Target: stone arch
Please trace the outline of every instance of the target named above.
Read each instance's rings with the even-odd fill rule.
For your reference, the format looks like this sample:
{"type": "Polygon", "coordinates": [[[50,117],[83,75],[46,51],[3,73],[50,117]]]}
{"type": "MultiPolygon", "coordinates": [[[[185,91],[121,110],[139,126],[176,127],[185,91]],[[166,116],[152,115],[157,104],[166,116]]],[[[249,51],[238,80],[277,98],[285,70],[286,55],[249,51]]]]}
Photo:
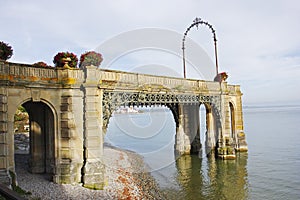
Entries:
{"type": "Polygon", "coordinates": [[[21,105],[25,108],[29,115],[30,133],[29,132],[30,137],[29,168],[30,173],[45,173],[50,174],[54,176],[55,172],[55,167],[56,159],[58,159],[58,143],[56,143],[57,139],[57,113],[51,103],[44,99],[40,99],[39,101],[34,101],[30,98],[27,98],[19,103],[18,106],[21,105]]]}
{"type": "Polygon", "coordinates": [[[146,105],[140,104],[137,102],[132,102],[128,104],[124,104],[121,102],[116,103],[118,104],[112,105],[109,103],[105,103],[107,104],[103,105],[103,110],[104,122],[105,120],[103,127],[105,133],[108,127],[110,119],[112,116],[113,112],[117,110],[119,108],[129,106],[139,107],[152,106],[159,105],[169,109],[169,112],[170,110],[177,128],[179,125],[179,111],[178,104],[164,104],[160,103],[154,104],[148,104],[146,105]]]}
{"type": "Polygon", "coordinates": [[[166,107],[168,107],[172,113],[176,126],[177,127],[179,127],[179,111],[178,104],[166,104],[166,107]]]}
{"type": "Polygon", "coordinates": [[[174,103],[170,103],[175,99],[173,98],[178,98],[174,95],[170,94],[159,94],[140,92],[130,92],[106,91],[103,95],[102,102],[103,126],[102,128],[105,133],[109,122],[109,120],[113,112],[118,108],[122,106],[145,106],[160,105],[164,105],[170,109],[174,117],[175,122],[177,127],[179,123],[179,116],[178,103],[176,103],[177,99],[174,103]]]}
{"type": "MultiPolygon", "coordinates": [[[[159,105],[163,106],[171,111],[175,124],[176,128],[174,150],[176,149],[176,138],[179,126],[179,106],[178,102],[173,103],[166,101],[169,98],[165,96],[162,96],[151,93],[147,93],[137,92],[136,93],[112,91],[105,91],[103,95],[102,103],[103,121],[103,132],[106,133],[109,123],[111,117],[114,111],[123,106],[132,106],[141,107],[148,106],[159,105]]],[[[170,99],[176,97],[170,95],[170,99]]]]}
{"type": "Polygon", "coordinates": [[[206,123],[205,131],[204,136],[205,134],[205,144],[201,144],[200,133],[201,135],[200,128],[201,128],[200,121],[201,120],[198,116],[199,122],[199,128],[198,132],[193,139],[192,144],[192,149],[191,149],[193,153],[197,153],[200,152],[201,154],[201,149],[202,145],[204,145],[206,154],[210,154],[212,150],[216,147],[217,143],[217,138],[218,136],[216,132],[217,130],[217,112],[214,107],[213,104],[207,102],[203,102],[199,104],[198,109],[198,113],[196,113],[200,116],[200,107],[203,105],[205,109],[205,119],[206,123]]]}

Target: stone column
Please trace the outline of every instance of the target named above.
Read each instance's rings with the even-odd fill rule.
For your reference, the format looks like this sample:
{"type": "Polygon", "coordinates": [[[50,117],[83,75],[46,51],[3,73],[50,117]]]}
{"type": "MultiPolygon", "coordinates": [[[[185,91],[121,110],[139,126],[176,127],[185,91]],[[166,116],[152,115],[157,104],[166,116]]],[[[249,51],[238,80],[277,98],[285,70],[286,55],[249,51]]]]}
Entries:
{"type": "Polygon", "coordinates": [[[82,95],[79,89],[73,88],[71,89],[66,89],[62,90],[61,103],[61,108],[60,121],[61,131],[59,141],[59,155],[57,159],[58,164],[56,167],[56,174],[53,181],[60,183],[66,183],[68,184],[81,182],[81,171],[83,164],[83,124],[82,126],[83,120],[82,95]]]}
{"type": "Polygon", "coordinates": [[[88,188],[95,189],[103,189],[104,185],[104,175],[105,169],[103,161],[103,145],[102,120],[102,114],[101,109],[103,96],[102,91],[98,89],[99,75],[99,71],[96,67],[92,66],[88,66],[85,68],[86,80],[83,86],[84,94],[84,157],[83,180],[83,185],[88,188]]]}
{"type": "Polygon", "coordinates": [[[206,137],[205,144],[206,153],[209,154],[209,153],[213,153],[217,144],[217,135],[216,118],[217,116],[212,112],[214,112],[211,106],[210,108],[206,110],[206,120],[207,132],[205,136],[206,137]]]}
{"type": "Polygon", "coordinates": [[[235,128],[237,136],[237,151],[248,151],[248,149],[245,137],[243,122],[243,118],[242,103],[242,94],[239,86],[236,86],[236,90],[235,88],[236,94],[235,103],[236,107],[235,110],[236,108],[234,115],[235,113],[235,128]]]}
{"type": "Polygon", "coordinates": [[[220,115],[221,121],[221,131],[222,135],[219,138],[221,143],[219,144],[217,154],[218,152],[218,157],[222,158],[223,159],[234,159],[236,158],[234,149],[232,146],[232,140],[230,132],[230,117],[229,98],[229,94],[226,82],[221,82],[221,111],[220,115]]]}
{"type": "Polygon", "coordinates": [[[183,105],[179,105],[178,107],[179,111],[179,120],[178,126],[176,129],[176,135],[175,148],[176,152],[180,155],[185,154],[190,154],[191,149],[191,145],[190,138],[186,133],[186,119],[184,118],[188,118],[184,111],[184,107],[183,105]]]}
{"type": "Polygon", "coordinates": [[[8,186],[11,185],[11,180],[12,182],[9,172],[9,151],[9,147],[8,143],[9,139],[8,138],[7,111],[7,92],[5,87],[1,86],[0,91],[0,183],[4,184],[8,186]]]}

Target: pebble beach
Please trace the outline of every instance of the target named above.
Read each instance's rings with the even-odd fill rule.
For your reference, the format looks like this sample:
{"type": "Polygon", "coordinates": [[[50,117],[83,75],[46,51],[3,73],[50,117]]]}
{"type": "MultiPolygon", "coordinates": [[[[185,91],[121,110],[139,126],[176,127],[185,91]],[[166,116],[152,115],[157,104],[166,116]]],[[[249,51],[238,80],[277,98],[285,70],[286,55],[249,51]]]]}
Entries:
{"type": "Polygon", "coordinates": [[[80,184],[70,185],[72,184],[56,184],[50,181],[50,176],[43,174],[32,174],[28,172],[28,155],[24,154],[16,154],[16,168],[18,184],[22,189],[31,193],[30,195],[24,196],[28,199],[36,200],[39,199],[43,200],[64,199],[72,200],[79,199],[83,200],[94,199],[124,199],[128,200],[149,199],[166,199],[163,194],[159,189],[158,185],[148,171],[146,165],[145,165],[141,156],[131,151],[123,150],[107,145],[104,146],[104,162],[106,167],[105,180],[106,184],[103,190],[93,190],[85,188],[80,184]]]}

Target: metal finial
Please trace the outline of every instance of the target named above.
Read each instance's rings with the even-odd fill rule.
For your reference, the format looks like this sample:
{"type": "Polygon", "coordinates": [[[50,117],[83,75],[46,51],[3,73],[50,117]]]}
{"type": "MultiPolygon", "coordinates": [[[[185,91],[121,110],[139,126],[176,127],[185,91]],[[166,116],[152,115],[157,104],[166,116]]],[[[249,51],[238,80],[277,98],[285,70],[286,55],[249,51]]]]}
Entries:
{"type": "Polygon", "coordinates": [[[199,23],[201,20],[201,18],[196,17],[193,21],[194,24],[196,24],[197,31],[198,30],[199,24],[199,23]]]}

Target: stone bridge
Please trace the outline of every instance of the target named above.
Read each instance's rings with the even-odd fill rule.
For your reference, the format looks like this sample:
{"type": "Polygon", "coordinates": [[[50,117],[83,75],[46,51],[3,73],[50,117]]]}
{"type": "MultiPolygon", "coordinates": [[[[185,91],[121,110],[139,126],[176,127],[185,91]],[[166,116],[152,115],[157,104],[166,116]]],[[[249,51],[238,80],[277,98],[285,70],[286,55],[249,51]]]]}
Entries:
{"type": "Polygon", "coordinates": [[[104,137],[112,113],[121,106],[135,106],[164,105],[172,111],[176,125],[176,131],[174,149],[178,154],[198,153],[201,149],[199,125],[199,106],[204,103],[206,110],[207,131],[205,148],[222,159],[234,158],[237,151],[248,151],[243,130],[243,118],[241,98],[242,94],[238,85],[229,85],[225,82],[217,82],[148,75],[102,69],[90,66],[81,69],[59,68],[38,68],[31,65],[19,64],[0,61],[0,182],[9,185],[16,181],[14,153],[14,116],[20,104],[29,112],[30,126],[30,157],[29,164],[31,173],[51,173],[54,183],[77,183],[82,182],[85,187],[97,189],[101,189],[104,183],[103,144],[104,137]]]}

